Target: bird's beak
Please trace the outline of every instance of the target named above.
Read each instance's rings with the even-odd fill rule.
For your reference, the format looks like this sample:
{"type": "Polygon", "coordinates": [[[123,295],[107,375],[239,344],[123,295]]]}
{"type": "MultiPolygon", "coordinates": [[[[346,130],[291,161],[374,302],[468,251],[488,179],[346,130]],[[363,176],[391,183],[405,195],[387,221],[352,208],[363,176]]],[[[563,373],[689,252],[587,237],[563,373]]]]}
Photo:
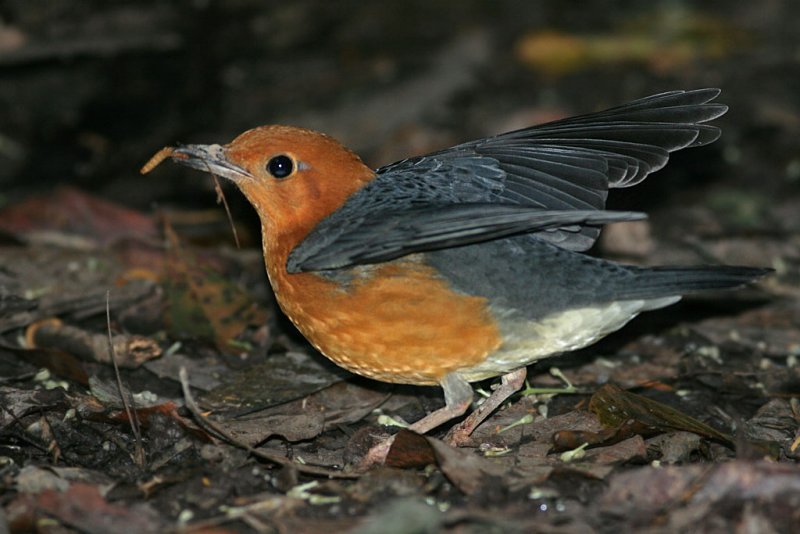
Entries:
{"type": "Polygon", "coordinates": [[[175,149],[171,155],[173,161],[189,167],[229,179],[235,182],[240,182],[244,179],[252,178],[252,174],[245,169],[228,161],[225,147],[217,144],[209,145],[185,145],[175,149]]]}

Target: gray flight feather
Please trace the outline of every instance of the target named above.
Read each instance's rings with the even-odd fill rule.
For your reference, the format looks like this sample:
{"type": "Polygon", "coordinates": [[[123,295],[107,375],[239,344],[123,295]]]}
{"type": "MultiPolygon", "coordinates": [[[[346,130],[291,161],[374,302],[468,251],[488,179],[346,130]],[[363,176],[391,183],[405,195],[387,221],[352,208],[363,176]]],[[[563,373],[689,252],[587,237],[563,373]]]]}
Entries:
{"type": "Polygon", "coordinates": [[[471,244],[526,232],[569,251],[587,250],[595,241],[604,223],[641,218],[642,214],[603,212],[609,188],[633,186],[665,165],[672,151],[708,144],[720,136],[718,127],[702,124],[723,115],[728,107],[710,102],[720,93],[716,88],[690,91],[672,91],[637,100],[609,110],[556,121],[463,144],[423,156],[407,159],[378,169],[376,177],[348,199],[342,207],[320,222],[291,253],[286,264],[289,272],[337,269],[394,259],[410,253],[471,244]]]}

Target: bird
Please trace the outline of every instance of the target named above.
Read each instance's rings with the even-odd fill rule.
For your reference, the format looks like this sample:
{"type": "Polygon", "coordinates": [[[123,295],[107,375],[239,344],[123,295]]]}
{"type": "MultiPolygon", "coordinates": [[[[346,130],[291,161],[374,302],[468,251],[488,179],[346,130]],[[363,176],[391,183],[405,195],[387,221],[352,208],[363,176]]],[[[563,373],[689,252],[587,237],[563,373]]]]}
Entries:
{"type": "Polygon", "coordinates": [[[642,212],[605,210],[609,190],[637,185],[668,162],[670,152],[709,144],[720,137],[720,128],[706,123],[724,115],[728,107],[714,101],[721,91],[710,88],[660,93],[602,111],[567,118],[480,139],[373,169],[332,137],[308,129],[281,125],[260,126],[242,133],[228,144],[192,144],[162,149],[142,170],[146,172],[165,159],[233,181],[259,215],[266,272],[280,308],[312,345],[330,360],[356,374],[387,383],[442,387],[445,404],[409,426],[421,435],[467,414],[473,400],[473,382],[502,377],[487,400],[449,430],[447,441],[464,446],[475,428],[524,384],[528,364],[588,346],[623,326],[640,313],[674,304],[688,293],[740,287],[767,274],[771,269],[741,266],[672,266],[646,267],[623,264],[587,254],[604,225],[646,218],[642,212]]]}

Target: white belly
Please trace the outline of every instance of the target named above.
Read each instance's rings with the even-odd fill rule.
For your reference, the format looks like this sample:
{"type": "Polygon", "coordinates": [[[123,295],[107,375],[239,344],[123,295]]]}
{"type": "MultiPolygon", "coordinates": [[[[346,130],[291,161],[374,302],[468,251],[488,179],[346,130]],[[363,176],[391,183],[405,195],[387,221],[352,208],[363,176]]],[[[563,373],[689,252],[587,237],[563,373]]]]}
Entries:
{"type": "Polygon", "coordinates": [[[472,382],[500,375],[542,359],[562,353],[586,347],[610,333],[619,329],[641,312],[668,306],[680,300],[680,295],[650,300],[633,300],[617,302],[602,306],[574,309],[554,314],[536,322],[516,317],[517,313],[512,310],[493,310],[493,315],[501,319],[501,331],[504,341],[502,346],[485,361],[475,366],[457,371],[461,376],[472,382]]]}

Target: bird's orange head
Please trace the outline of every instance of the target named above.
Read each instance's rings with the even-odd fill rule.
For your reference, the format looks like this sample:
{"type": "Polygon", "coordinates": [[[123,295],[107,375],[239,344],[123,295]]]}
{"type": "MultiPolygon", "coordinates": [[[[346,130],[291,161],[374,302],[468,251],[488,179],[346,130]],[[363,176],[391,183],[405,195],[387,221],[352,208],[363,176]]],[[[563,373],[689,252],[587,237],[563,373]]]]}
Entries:
{"type": "Polygon", "coordinates": [[[304,238],[317,223],[341,206],[348,197],[374,177],[373,171],[363,164],[359,157],[331,137],[311,130],[287,126],[271,125],[252,129],[243,133],[227,145],[187,145],[170,152],[173,159],[185,165],[232,180],[254,206],[261,220],[265,238],[291,248],[304,238]]]}

